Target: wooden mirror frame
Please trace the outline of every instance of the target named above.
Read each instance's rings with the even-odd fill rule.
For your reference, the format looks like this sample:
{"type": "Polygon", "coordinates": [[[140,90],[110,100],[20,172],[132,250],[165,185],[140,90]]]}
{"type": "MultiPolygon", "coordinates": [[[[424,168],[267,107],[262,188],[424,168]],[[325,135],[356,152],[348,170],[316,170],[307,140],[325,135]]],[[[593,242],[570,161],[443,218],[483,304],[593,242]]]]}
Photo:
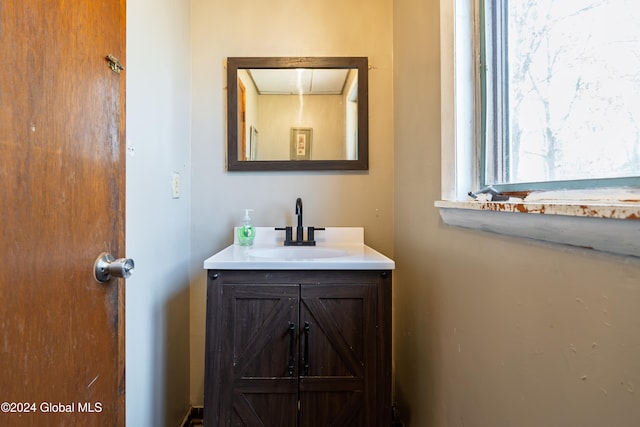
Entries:
{"type": "Polygon", "coordinates": [[[229,171],[303,171],[326,170],[368,170],[368,57],[229,57],[227,61],[227,166],[229,171]],[[238,84],[238,69],[286,69],[289,68],[346,68],[358,70],[358,125],[357,160],[253,160],[247,161],[238,159],[238,84]]]}

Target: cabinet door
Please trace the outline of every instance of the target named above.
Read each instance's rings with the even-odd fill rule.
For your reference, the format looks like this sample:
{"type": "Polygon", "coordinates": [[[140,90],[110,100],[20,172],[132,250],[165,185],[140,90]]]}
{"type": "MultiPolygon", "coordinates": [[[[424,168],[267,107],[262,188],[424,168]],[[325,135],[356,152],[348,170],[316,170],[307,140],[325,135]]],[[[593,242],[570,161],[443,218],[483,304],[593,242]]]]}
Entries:
{"type": "Polygon", "coordinates": [[[299,370],[300,404],[300,426],[330,426],[371,427],[379,422],[374,419],[376,400],[376,372],[377,368],[376,344],[377,312],[376,283],[350,284],[340,283],[330,284],[310,284],[301,286],[300,323],[300,341],[301,361],[299,370]]]}
{"type": "Polygon", "coordinates": [[[298,379],[294,368],[297,364],[297,334],[299,287],[295,285],[221,284],[221,303],[222,311],[220,372],[222,376],[220,387],[221,411],[220,426],[268,426],[281,427],[296,426],[297,417],[298,379]]]}

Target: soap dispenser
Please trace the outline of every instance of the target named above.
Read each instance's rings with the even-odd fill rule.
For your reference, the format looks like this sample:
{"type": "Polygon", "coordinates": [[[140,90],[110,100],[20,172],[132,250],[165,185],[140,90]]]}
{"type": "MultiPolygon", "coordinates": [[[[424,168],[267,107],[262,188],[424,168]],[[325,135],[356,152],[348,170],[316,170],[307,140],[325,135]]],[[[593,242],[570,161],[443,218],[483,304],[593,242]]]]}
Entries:
{"type": "Polygon", "coordinates": [[[237,240],[240,245],[244,246],[248,246],[252,245],[255,237],[255,229],[253,225],[250,217],[248,212],[254,211],[251,209],[245,209],[245,215],[243,219],[242,225],[237,228],[237,240]]]}

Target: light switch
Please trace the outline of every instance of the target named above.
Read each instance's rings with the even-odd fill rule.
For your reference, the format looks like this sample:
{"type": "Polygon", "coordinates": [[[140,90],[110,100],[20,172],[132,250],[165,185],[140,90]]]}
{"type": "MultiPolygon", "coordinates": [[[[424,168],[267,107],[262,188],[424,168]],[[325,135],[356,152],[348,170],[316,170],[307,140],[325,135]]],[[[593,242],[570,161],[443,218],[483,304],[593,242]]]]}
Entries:
{"type": "Polygon", "coordinates": [[[181,197],[180,196],[180,174],[176,172],[174,172],[172,176],[172,198],[176,199],[181,197]]]}

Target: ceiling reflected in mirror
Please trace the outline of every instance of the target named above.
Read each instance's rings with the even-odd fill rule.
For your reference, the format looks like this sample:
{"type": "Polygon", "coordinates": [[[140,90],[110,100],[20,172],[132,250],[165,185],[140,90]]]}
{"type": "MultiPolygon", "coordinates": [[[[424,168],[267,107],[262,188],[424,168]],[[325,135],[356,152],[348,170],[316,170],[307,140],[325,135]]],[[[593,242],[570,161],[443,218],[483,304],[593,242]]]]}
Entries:
{"type": "Polygon", "coordinates": [[[264,95],[337,95],[342,94],[349,74],[350,69],[311,69],[298,68],[294,69],[250,69],[249,74],[259,94],[264,95]]]}

